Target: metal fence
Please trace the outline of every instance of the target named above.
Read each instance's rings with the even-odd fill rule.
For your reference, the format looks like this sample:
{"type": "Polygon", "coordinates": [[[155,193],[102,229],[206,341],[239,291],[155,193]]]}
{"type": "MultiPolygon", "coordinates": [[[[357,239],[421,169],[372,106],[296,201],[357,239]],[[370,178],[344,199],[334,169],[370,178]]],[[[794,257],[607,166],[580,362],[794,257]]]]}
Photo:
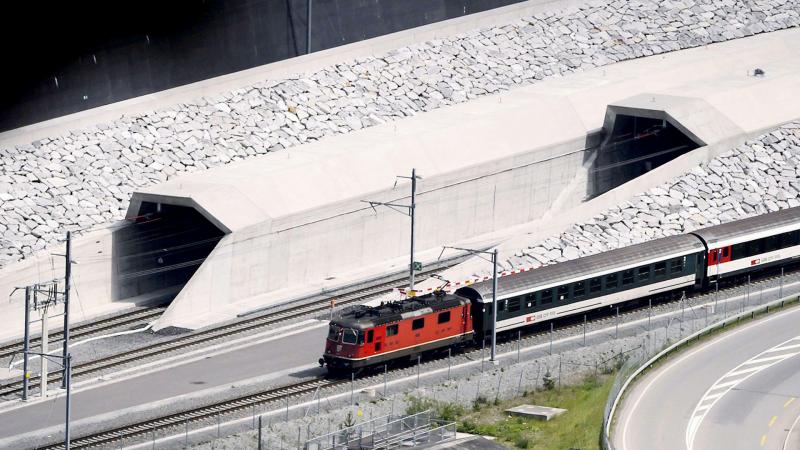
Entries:
{"type": "Polygon", "coordinates": [[[403,447],[407,448],[423,444],[441,442],[454,439],[456,435],[456,423],[434,419],[430,410],[426,410],[412,415],[397,417],[389,415],[348,427],[308,440],[302,448],[305,450],[388,450],[403,447]]]}

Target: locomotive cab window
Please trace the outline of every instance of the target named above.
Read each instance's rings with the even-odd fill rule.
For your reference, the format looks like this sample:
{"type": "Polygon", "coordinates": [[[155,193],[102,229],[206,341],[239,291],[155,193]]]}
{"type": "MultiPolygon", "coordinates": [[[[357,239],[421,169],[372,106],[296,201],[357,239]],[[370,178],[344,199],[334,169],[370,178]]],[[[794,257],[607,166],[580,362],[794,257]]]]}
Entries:
{"type": "Polygon", "coordinates": [[[358,341],[358,335],[356,331],[351,329],[345,329],[342,334],[343,338],[343,343],[350,344],[356,344],[358,341]]]}
{"type": "Polygon", "coordinates": [[[340,327],[336,325],[331,325],[329,328],[328,339],[335,342],[338,342],[340,338],[341,327],[340,327]]]}
{"type": "Polygon", "coordinates": [[[416,330],[421,329],[424,327],[424,318],[417,318],[419,319],[414,319],[412,322],[412,330],[416,330]]]}
{"type": "Polygon", "coordinates": [[[387,337],[394,336],[398,334],[398,326],[397,324],[393,324],[386,327],[386,335],[387,337]]]}
{"type": "Polygon", "coordinates": [[[449,322],[451,317],[451,312],[449,311],[445,311],[447,312],[443,312],[438,315],[438,323],[441,324],[449,322]]]}

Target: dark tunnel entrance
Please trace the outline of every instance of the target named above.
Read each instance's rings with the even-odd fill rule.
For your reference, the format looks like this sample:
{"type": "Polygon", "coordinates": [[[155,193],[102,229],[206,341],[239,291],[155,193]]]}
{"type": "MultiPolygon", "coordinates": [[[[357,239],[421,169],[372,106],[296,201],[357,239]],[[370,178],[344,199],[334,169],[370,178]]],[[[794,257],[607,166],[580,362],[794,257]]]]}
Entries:
{"type": "Polygon", "coordinates": [[[142,305],[164,304],[170,302],[188,281],[225,234],[193,208],[178,206],[143,202],[138,215],[126,226],[115,231],[113,237],[113,292],[115,300],[122,300],[142,305]]]}
{"type": "Polygon", "coordinates": [[[613,128],[598,149],[596,158],[589,170],[588,199],[592,198],[607,192],[668,162],[679,156],[701,146],[665,119],[640,117],[628,115],[616,115],[613,128]]]}

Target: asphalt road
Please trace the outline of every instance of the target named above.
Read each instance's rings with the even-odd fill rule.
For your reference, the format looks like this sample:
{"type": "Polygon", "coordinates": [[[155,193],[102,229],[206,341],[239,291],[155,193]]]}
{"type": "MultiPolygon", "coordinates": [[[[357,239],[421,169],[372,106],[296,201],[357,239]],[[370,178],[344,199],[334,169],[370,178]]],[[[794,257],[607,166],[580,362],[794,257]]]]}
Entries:
{"type": "MultiPolygon", "coordinates": [[[[731,330],[699,346],[678,354],[640,379],[626,397],[618,414],[612,438],[618,450],[677,450],[784,449],[784,443],[800,412],[800,308],[794,308],[731,330]]],[[[800,433],[792,432],[785,449],[800,449],[800,433]]]]}
{"type": "MultiPolygon", "coordinates": [[[[218,386],[223,386],[250,378],[284,371],[291,377],[292,369],[315,363],[322,353],[327,327],[305,329],[300,333],[276,339],[272,341],[213,356],[128,379],[81,391],[73,395],[72,419],[76,420],[149,403],[218,386]]],[[[0,439],[52,426],[63,424],[64,397],[59,398],[0,413],[0,439]]]]}

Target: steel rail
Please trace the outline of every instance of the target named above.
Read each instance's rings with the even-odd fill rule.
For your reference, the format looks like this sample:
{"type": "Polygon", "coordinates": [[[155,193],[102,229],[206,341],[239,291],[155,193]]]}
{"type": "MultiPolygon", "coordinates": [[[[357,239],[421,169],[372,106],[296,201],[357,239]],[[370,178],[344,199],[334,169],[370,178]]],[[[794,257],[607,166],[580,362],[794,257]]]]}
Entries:
{"type": "MultiPolygon", "coordinates": [[[[348,383],[346,379],[332,380],[320,377],[312,380],[268,390],[262,392],[225,401],[202,407],[151,419],[72,440],[71,447],[79,449],[90,448],[185,425],[191,422],[197,422],[214,416],[242,410],[258,405],[285,399],[292,396],[310,392],[318,388],[332,387],[348,383]]],[[[476,357],[482,354],[482,348],[476,345],[468,348],[462,355],[467,358],[476,357]]],[[[616,316],[605,314],[592,319],[588,324],[596,324],[616,320],[616,316]]],[[[716,294],[712,291],[699,293],[685,299],[702,300],[706,301],[716,294]]],[[[529,341],[547,335],[550,331],[537,331],[523,336],[523,341],[529,341]]],[[[624,317],[636,314],[649,307],[643,305],[619,314],[620,320],[624,317]]],[[[573,331],[581,329],[583,322],[560,327],[559,331],[573,331]]],[[[720,290],[720,292],[731,293],[742,285],[735,284],[720,290]]],[[[758,284],[779,278],[778,276],[768,276],[751,283],[758,284]]],[[[64,449],[63,443],[42,447],[47,450],[64,449]]],[[[447,356],[441,356],[426,360],[425,365],[442,360],[447,356]]],[[[389,373],[403,370],[408,368],[402,365],[388,370],[389,373]]],[[[367,375],[356,378],[376,378],[383,375],[367,375]]],[[[675,303],[681,300],[674,300],[661,303],[661,305],[675,303]]],[[[503,345],[512,342],[507,340],[503,345]]]]}
{"type": "MultiPolygon", "coordinates": [[[[123,440],[181,426],[185,426],[189,423],[201,421],[222,415],[245,410],[256,406],[279,401],[295,396],[311,392],[319,389],[337,386],[349,382],[345,380],[331,380],[323,378],[318,378],[272,389],[205,406],[163,416],[98,433],[72,439],[69,446],[73,449],[83,449],[103,446],[123,440]]],[[[64,449],[64,444],[60,443],[42,447],[43,450],[55,450],[64,449]]]]}
{"type": "MultiPolygon", "coordinates": [[[[305,304],[292,306],[283,310],[256,315],[231,323],[179,336],[173,339],[74,365],[72,373],[73,378],[92,374],[100,371],[157,356],[162,356],[166,353],[214,341],[261,328],[281,322],[315,313],[326,312],[330,309],[328,298],[305,304]]],[[[358,302],[390,290],[397,282],[406,279],[404,274],[393,275],[375,285],[361,288],[336,296],[338,306],[347,305],[358,302]]],[[[21,393],[23,386],[22,381],[15,381],[0,386],[0,397],[21,393]]],[[[48,383],[61,382],[62,372],[51,372],[48,377],[48,383]]],[[[29,378],[30,386],[36,386],[40,376],[36,375],[29,378]]],[[[417,275],[421,276],[442,270],[442,268],[436,268],[417,275]]]]}
{"type": "MultiPolygon", "coordinates": [[[[126,312],[95,321],[70,327],[70,334],[71,338],[87,337],[112,329],[128,325],[150,321],[162,314],[165,308],[153,308],[141,309],[126,312]]],[[[0,359],[11,357],[23,351],[23,342],[20,340],[0,346],[0,359]]],[[[49,334],[50,340],[60,340],[63,336],[63,329],[49,334]]],[[[31,348],[41,343],[41,336],[35,336],[30,341],[31,348]]]]}

